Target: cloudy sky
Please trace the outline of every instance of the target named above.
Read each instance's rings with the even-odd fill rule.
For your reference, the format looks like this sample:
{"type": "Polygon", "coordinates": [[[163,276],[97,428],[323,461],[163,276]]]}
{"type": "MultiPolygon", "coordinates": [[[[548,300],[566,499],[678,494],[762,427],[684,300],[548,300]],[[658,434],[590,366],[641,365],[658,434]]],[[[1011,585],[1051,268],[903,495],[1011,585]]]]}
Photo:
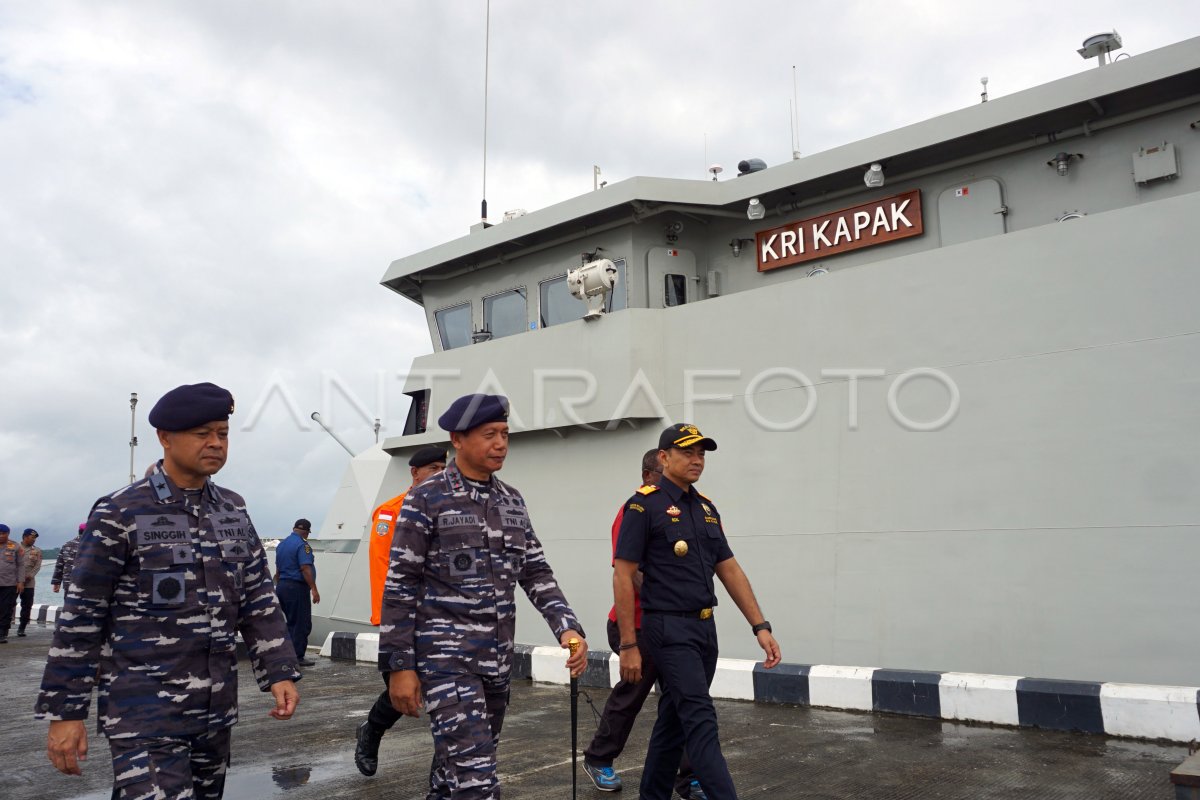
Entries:
{"type": "MultiPolygon", "coordinates": [[[[347,463],[347,453],[306,419],[318,409],[356,451],[374,443],[370,417],[382,416],[386,432],[399,433],[407,408],[401,375],[430,345],[419,307],[377,285],[390,261],[460,236],[477,220],[482,191],[485,0],[334,3],[295,1],[0,2],[0,522],[39,529],[45,545],[61,543],[98,497],[129,480],[129,393],[138,391],[136,472],[158,456],[145,415],[156,398],[177,384],[210,380],[231,388],[237,400],[231,458],[219,481],[244,493],[261,534],[283,534],[298,515],[320,522],[347,463]]],[[[1116,0],[909,2],[800,3],[795,0],[577,3],[493,0],[491,14],[487,195],[492,218],[511,208],[539,209],[592,189],[594,163],[610,183],[637,175],[705,179],[707,165],[758,156],[773,165],[791,158],[790,100],[798,96],[799,150],[814,153],[977,102],[982,75],[994,98],[1089,68],[1074,51],[1088,34],[1116,28],[1131,56],[1200,34],[1200,3],[1166,0],[1147,8],[1116,0]]]]}

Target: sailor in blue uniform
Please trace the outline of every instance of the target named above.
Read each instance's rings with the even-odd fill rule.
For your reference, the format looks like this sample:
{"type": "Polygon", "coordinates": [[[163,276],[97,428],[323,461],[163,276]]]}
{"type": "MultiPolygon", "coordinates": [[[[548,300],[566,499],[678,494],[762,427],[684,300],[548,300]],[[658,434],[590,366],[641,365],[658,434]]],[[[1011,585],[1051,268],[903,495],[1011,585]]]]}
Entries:
{"type": "Polygon", "coordinates": [[[670,800],[673,780],[685,744],[698,781],[709,800],[735,800],[736,792],[718,740],[717,716],[708,691],[715,673],[718,650],[713,608],[717,603],[713,578],[718,577],[748,622],[765,654],[764,668],[772,668],[780,662],[780,650],[760,610],[748,579],[731,552],[716,505],[692,486],[703,473],[706,452],[717,449],[715,441],[702,435],[694,425],[682,424],[670,426],[660,435],[658,458],[664,472],[658,486],[643,486],[626,502],[614,562],[614,591],[619,630],[621,679],[636,683],[641,677],[641,656],[634,615],[634,577],[640,568],[643,574],[640,596],[642,607],[641,645],[659,669],[661,689],[657,720],[651,737],[640,787],[642,800],[670,800]]]}
{"type": "Polygon", "coordinates": [[[308,638],[312,628],[312,604],[321,602],[317,588],[315,562],[312,547],[306,542],[312,526],[309,520],[301,518],[295,522],[291,534],[280,543],[276,550],[276,592],[287,622],[288,633],[300,666],[313,666],[315,662],[306,658],[308,638]]]}

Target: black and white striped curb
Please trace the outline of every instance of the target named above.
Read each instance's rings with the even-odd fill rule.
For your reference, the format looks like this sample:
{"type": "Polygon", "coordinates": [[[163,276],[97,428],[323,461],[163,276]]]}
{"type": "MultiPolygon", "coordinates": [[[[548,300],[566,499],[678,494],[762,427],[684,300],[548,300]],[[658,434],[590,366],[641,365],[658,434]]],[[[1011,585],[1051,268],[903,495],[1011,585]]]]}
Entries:
{"type": "MultiPolygon", "coordinates": [[[[781,664],[770,671],[749,660],[719,659],[710,694],[716,698],[900,714],[1018,726],[1186,742],[1200,738],[1200,688],[1042,679],[969,673],[912,671],[850,666],[781,664]]],[[[569,682],[561,647],[516,645],[513,678],[564,684],[569,682]]],[[[378,664],[378,633],[334,633],[326,637],[321,656],[378,664]]],[[[588,651],[588,666],[579,684],[610,689],[619,679],[619,659],[608,651],[588,651]]]]}

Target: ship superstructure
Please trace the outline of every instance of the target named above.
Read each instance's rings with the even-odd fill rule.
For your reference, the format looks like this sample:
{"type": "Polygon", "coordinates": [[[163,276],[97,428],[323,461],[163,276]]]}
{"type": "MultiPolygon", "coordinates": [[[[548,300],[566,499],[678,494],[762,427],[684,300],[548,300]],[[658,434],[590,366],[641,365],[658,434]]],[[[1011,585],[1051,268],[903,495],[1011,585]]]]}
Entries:
{"type": "MultiPolygon", "coordinates": [[[[456,396],[473,391],[503,392],[513,404],[511,452],[501,477],[521,489],[560,582],[596,638],[611,603],[609,526],[619,505],[634,489],[640,457],[668,422],[692,421],[720,443],[698,487],[720,506],[731,543],[783,645],[786,661],[1158,684],[1194,685],[1200,644],[1190,635],[1200,604],[1189,588],[1200,551],[1200,288],[1195,229],[1200,216],[1200,37],[838,148],[762,169],[749,158],[738,176],[718,181],[634,178],[501,223],[391,263],[381,283],[424,308],[435,352],[414,361],[404,390],[413,400],[404,432],[355,459],[323,525],[317,632],[369,629],[367,546],[370,510],[408,486],[407,457],[419,446],[447,441],[433,421],[456,396]],[[594,318],[568,288],[570,270],[606,260],[617,278],[594,318]]],[[[724,656],[752,659],[759,654],[739,612],[724,599],[717,611],[724,656]]],[[[518,641],[548,643],[545,629],[527,608],[518,641]]]]}

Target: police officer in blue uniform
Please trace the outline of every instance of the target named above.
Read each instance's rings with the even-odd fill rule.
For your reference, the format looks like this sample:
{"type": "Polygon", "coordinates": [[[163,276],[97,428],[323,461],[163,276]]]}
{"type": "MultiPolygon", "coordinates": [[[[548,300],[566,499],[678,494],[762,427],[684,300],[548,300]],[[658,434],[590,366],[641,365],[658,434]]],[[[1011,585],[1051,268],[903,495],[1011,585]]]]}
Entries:
{"type": "Polygon", "coordinates": [[[640,567],[643,577],[640,595],[643,613],[640,643],[659,670],[661,690],[657,720],[651,737],[640,788],[641,800],[670,800],[673,778],[685,745],[699,783],[710,800],[735,800],[737,794],[719,743],[717,717],[708,691],[715,673],[718,650],[713,608],[718,604],[712,577],[717,576],[748,622],[765,654],[764,668],[772,668],[780,662],[780,650],[754,596],[751,585],[731,551],[715,504],[693,487],[703,472],[706,453],[717,449],[715,441],[702,435],[694,425],[682,424],[670,426],[660,434],[658,457],[664,473],[657,486],[642,486],[626,503],[614,561],[614,595],[621,638],[619,647],[621,679],[632,682],[640,680],[642,661],[634,618],[634,577],[640,567]]]}
{"type": "Polygon", "coordinates": [[[315,560],[311,546],[306,542],[311,530],[311,521],[302,518],[295,521],[291,534],[280,543],[276,550],[276,591],[287,622],[288,633],[300,666],[314,666],[315,662],[306,657],[308,638],[312,628],[312,604],[321,602],[317,587],[315,560]]]}

